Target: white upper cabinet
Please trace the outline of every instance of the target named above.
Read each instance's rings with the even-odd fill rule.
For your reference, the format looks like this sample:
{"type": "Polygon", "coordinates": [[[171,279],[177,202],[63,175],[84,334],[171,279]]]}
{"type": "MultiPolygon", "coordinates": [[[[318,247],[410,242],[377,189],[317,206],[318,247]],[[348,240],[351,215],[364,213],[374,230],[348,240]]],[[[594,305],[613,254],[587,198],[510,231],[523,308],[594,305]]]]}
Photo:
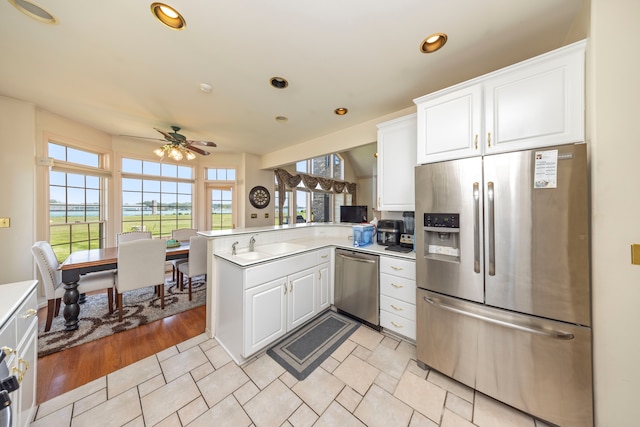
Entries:
{"type": "Polygon", "coordinates": [[[479,83],[463,86],[456,86],[456,90],[444,90],[417,100],[417,163],[428,163],[458,158],[470,157],[481,154],[481,144],[480,140],[482,132],[482,87],[479,83]]]}
{"type": "Polygon", "coordinates": [[[378,173],[377,180],[378,199],[377,210],[392,211],[414,211],[414,169],[416,165],[416,150],[417,134],[416,113],[376,125],[378,129],[377,147],[378,152],[377,169],[378,173]]]}
{"type": "Polygon", "coordinates": [[[528,149],[584,141],[584,58],[586,41],[581,41],[441,91],[416,99],[418,119],[417,163],[421,164],[480,155],[528,149]]]}

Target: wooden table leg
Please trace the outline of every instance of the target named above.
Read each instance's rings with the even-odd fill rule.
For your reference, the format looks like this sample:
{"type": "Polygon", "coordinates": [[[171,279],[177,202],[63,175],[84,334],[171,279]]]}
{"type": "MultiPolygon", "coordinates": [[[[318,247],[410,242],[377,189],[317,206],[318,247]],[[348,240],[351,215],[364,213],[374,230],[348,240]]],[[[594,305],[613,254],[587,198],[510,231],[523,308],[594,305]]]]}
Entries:
{"type": "Polygon", "coordinates": [[[65,319],[65,330],[70,331],[78,329],[78,316],[80,311],[80,307],[78,303],[79,296],[77,280],[74,282],[64,283],[65,292],[62,299],[65,305],[63,312],[63,315],[65,319]]]}

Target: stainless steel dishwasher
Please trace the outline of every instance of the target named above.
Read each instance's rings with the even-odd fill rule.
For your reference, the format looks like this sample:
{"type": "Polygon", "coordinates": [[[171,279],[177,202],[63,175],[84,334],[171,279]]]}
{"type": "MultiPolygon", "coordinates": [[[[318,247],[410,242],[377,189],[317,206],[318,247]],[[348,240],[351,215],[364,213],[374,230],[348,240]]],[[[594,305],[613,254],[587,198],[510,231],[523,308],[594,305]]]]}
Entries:
{"type": "Polygon", "coordinates": [[[351,250],[336,248],[335,253],[335,287],[334,304],[338,311],[359,319],[378,329],[379,325],[379,256],[351,250]]]}

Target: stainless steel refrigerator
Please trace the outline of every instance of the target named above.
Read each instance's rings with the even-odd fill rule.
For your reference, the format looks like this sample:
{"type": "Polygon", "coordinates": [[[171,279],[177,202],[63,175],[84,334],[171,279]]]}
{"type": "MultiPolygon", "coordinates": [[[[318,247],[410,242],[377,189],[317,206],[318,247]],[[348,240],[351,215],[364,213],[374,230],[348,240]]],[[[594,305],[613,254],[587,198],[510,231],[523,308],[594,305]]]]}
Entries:
{"type": "Polygon", "coordinates": [[[586,145],[576,144],[528,151],[499,154],[424,165],[416,167],[416,210],[415,214],[417,293],[417,355],[418,361],[483,393],[544,420],[563,426],[586,426],[593,423],[589,237],[588,185],[586,145]]]}

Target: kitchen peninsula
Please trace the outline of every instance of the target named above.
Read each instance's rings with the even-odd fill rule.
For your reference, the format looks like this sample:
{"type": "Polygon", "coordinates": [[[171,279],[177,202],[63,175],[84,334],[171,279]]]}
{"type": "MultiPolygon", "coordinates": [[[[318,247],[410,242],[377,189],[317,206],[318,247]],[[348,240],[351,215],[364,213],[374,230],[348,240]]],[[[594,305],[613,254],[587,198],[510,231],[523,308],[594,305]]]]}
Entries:
{"type": "Polygon", "coordinates": [[[333,302],[334,248],[341,247],[378,255],[390,260],[397,259],[412,263],[415,256],[414,252],[402,253],[386,251],[384,246],[375,244],[354,248],[352,237],[352,224],[317,223],[313,224],[294,224],[290,225],[203,232],[198,233],[208,238],[207,301],[207,334],[216,338],[237,363],[242,363],[272,342],[328,308],[333,302]],[[298,273],[307,274],[309,286],[303,286],[296,295],[306,293],[312,302],[311,310],[298,317],[286,308],[295,302],[285,300],[294,288],[298,273]],[[276,331],[264,331],[256,334],[251,325],[259,327],[263,324],[251,317],[250,309],[255,313],[268,312],[283,318],[273,320],[283,326],[276,331]],[[251,306],[257,299],[270,305],[264,310],[251,306]]]}

